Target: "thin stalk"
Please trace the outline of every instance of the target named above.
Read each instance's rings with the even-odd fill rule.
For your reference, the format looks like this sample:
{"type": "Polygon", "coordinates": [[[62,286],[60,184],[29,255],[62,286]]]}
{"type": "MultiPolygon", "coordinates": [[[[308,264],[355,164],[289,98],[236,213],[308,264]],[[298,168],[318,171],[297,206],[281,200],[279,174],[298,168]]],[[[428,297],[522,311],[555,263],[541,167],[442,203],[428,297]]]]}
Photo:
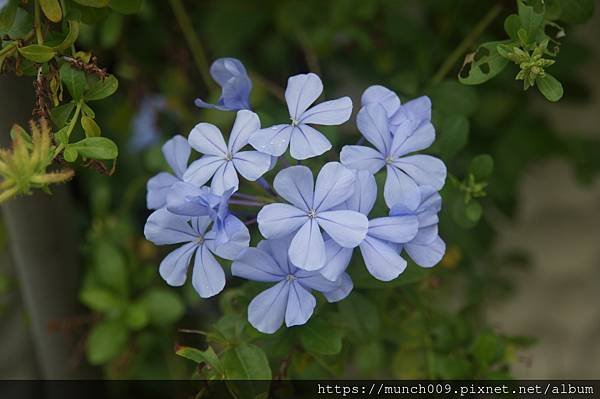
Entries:
{"type": "Polygon", "coordinates": [[[215,87],[209,72],[209,66],[204,49],[196,34],[191,21],[185,9],[181,0],[169,0],[174,14],[192,55],[197,68],[208,91],[211,92],[215,87]]]}
{"type": "Polygon", "coordinates": [[[38,45],[43,45],[44,44],[44,40],[41,28],[41,20],[40,13],[41,15],[39,0],[35,0],[34,7],[34,27],[38,45]]]}
{"type": "Polygon", "coordinates": [[[478,38],[500,13],[502,9],[501,4],[495,4],[483,17],[476,25],[473,29],[446,59],[431,80],[433,85],[440,83],[464,54],[475,43],[478,38]]]}
{"type": "MultiPolygon", "coordinates": [[[[66,135],[68,139],[69,138],[79,118],[79,115],[81,111],[82,107],[82,101],[79,101],[77,104],[74,115],[73,116],[69,122],[66,135]]],[[[63,143],[59,143],[54,152],[53,159],[57,157],[64,148],[64,144],[63,143]]]]}
{"type": "Polygon", "coordinates": [[[261,207],[267,204],[266,202],[253,201],[237,199],[230,199],[229,202],[230,205],[252,206],[255,207],[261,207]]]}

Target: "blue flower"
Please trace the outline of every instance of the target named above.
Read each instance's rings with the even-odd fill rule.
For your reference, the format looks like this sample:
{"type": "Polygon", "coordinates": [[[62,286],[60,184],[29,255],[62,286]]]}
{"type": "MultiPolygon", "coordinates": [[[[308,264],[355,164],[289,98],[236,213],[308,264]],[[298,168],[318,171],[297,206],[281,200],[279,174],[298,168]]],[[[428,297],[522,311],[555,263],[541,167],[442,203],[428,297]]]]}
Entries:
{"type": "Polygon", "coordinates": [[[307,270],[317,270],[325,266],[326,258],[325,244],[321,231],[322,227],[338,245],[347,248],[356,247],[365,237],[368,226],[368,221],[365,215],[355,211],[333,209],[346,200],[353,194],[355,181],[354,173],[337,162],[329,162],[320,171],[315,184],[313,184],[313,175],[310,169],[304,166],[293,166],[280,171],[274,180],[274,187],[278,194],[293,205],[279,203],[267,205],[260,210],[257,217],[259,230],[266,239],[281,238],[294,233],[289,249],[290,260],[295,266],[307,270]]]}
{"type": "Polygon", "coordinates": [[[406,216],[415,215],[418,221],[418,232],[414,238],[400,246],[400,249],[405,251],[413,260],[418,265],[424,267],[432,267],[438,263],[442,258],[445,252],[446,246],[443,240],[439,237],[438,230],[439,219],[438,214],[441,208],[442,199],[438,192],[430,186],[423,186],[419,188],[419,195],[417,199],[408,197],[404,197],[404,199],[392,207],[389,215],[396,216],[406,216]]]}
{"type": "Polygon", "coordinates": [[[341,275],[339,279],[333,282],[326,279],[318,273],[299,269],[289,262],[288,251],[290,244],[289,238],[277,240],[269,240],[261,241],[256,248],[248,248],[242,252],[232,265],[232,275],[255,281],[274,283],[276,284],[256,296],[249,305],[248,312],[248,320],[256,329],[264,333],[273,333],[278,330],[284,321],[287,327],[305,324],[311,316],[316,305],[316,299],[311,293],[312,289],[321,292],[329,302],[335,302],[343,299],[349,294],[353,287],[350,277],[346,274],[341,275]]]}
{"type": "Polygon", "coordinates": [[[9,0],[0,0],[0,9],[4,8],[7,5],[9,0]]]}
{"type": "Polygon", "coordinates": [[[165,143],[162,148],[163,155],[168,164],[172,168],[173,173],[162,172],[149,179],[147,185],[147,209],[158,209],[165,206],[168,193],[172,186],[176,183],[182,181],[184,173],[186,169],[191,150],[187,140],[182,135],[177,135],[165,143]]]}
{"type": "Polygon", "coordinates": [[[245,68],[239,60],[234,58],[221,58],[214,61],[210,69],[210,73],[213,78],[222,88],[222,94],[217,104],[209,104],[199,98],[195,100],[195,105],[201,108],[211,108],[226,111],[233,111],[251,108],[249,104],[249,94],[252,88],[252,83],[248,76],[245,68]]]}
{"type": "Polygon", "coordinates": [[[216,126],[206,123],[201,123],[195,126],[191,132],[188,140],[192,148],[205,155],[191,164],[182,177],[186,181],[201,186],[212,178],[211,188],[215,194],[220,195],[230,189],[237,190],[239,183],[238,173],[248,180],[255,181],[270,169],[272,160],[270,155],[256,151],[240,151],[248,142],[248,138],[261,127],[257,114],[247,110],[241,110],[237,114],[229,139],[228,145],[226,144],[220,131],[216,126]]]}
{"type": "MultiPolygon", "coordinates": [[[[413,214],[392,214],[388,217],[381,217],[370,220],[368,230],[364,239],[359,245],[367,270],[376,278],[383,281],[389,281],[398,277],[406,267],[407,263],[400,255],[398,244],[410,242],[417,234],[418,224],[417,217],[413,214]]],[[[355,193],[342,205],[347,209],[354,210],[367,216],[372,209],[377,195],[377,189],[374,177],[367,171],[358,171],[355,193]]],[[[335,280],[346,270],[352,255],[352,249],[344,248],[332,241],[326,241],[326,246],[328,258],[325,267],[319,271],[325,277],[331,280],[335,280]]]]}
{"type": "Polygon", "coordinates": [[[143,98],[139,107],[132,121],[132,127],[133,133],[129,143],[130,151],[137,152],[151,146],[160,140],[161,133],[157,125],[157,121],[159,113],[166,109],[166,99],[161,96],[151,96],[143,98]]]}
{"type": "Polygon", "coordinates": [[[289,78],[285,96],[290,117],[292,124],[281,124],[259,130],[250,139],[250,144],[258,150],[276,156],[282,156],[290,145],[290,154],[295,159],[302,160],[320,155],[332,148],[331,144],[325,136],[308,124],[329,125],[338,125],[348,121],[352,111],[352,102],[349,96],[321,103],[309,109],[323,91],[323,85],[319,77],[312,73],[293,76],[289,78]]]}
{"type": "Polygon", "coordinates": [[[247,230],[240,229],[226,245],[216,246],[214,241],[215,231],[207,231],[212,220],[207,216],[191,217],[176,215],[165,209],[159,209],[150,215],[146,223],[144,230],[145,237],[157,245],[184,244],[170,253],[163,259],[159,267],[160,276],[171,286],[180,286],[186,282],[187,269],[195,253],[194,265],[192,275],[192,285],[201,297],[206,298],[213,296],[221,292],[225,285],[225,273],[213,254],[232,260],[244,249],[248,247],[250,238],[247,230]]]}
{"type": "Polygon", "coordinates": [[[432,156],[420,154],[412,156],[408,154],[428,148],[435,139],[435,131],[431,122],[416,123],[403,117],[398,118],[399,125],[392,131],[386,108],[382,104],[372,103],[362,107],[357,116],[357,125],[362,134],[375,148],[357,145],[343,146],[340,156],[341,162],[346,166],[353,169],[367,170],[374,174],[386,165],[387,175],[384,190],[384,198],[389,208],[400,201],[404,194],[418,192],[418,186],[429,185],[438,190],[443,187],[446,176],[446,167],[442,161],[432,156]]]}

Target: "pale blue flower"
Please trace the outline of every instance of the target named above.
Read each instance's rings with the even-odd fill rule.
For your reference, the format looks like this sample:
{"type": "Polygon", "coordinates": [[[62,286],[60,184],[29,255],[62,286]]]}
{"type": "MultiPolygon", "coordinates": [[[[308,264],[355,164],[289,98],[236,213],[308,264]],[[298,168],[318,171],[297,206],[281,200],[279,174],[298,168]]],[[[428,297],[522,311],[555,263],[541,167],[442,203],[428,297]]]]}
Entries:
{"type": "Polygon", "coordinates": [[[395,216],[406,216],[415,215],[418,221],[418,232],[414,238],[400,246],[413,260],[418,265],[424,267],[432,267],[438,263],[444,255],[446,248],[444,241],[439,237],[438,230],[439,219],[438,214],[441,208],[442,199],[438,192],[433,188],[429,186],[423,186],[419,188],[419,194],[418,199],[405,197],[391,208],[390,215],[395,216]]]}
{"type": "Polygon", "coordinates": [[[225,285],[225,273],[213,253],[225,259],[233,260],[242,250],[248,247],[250,237],[247,229],[238,229],[236,235],[225,245],[216,246],[214,240],[215,234],[213,230],[207,232],[212,220],[207,216],[191,217],[176,215],[163,208],[156,211],[149,216],[144,229],[145,238],[158,245],[184,244],[170,253],[163,259],[159,267],[160,276],[171,286],[182,286],[186,280],[188,266],[195,254],[192,276],[192,285],[201,297],[206,298],[213,296],[221,292],[225,285]]]}
{"type": "Polygon", "coordinates": [[[238,59],[232,58],[222,58],[214,61],[210,69],[210,73],[213,78],[222,88],[222,94],[217,104],[209,104],[199,98],[195,100],[195,105],[201,108],[211,108],[226,111],[234,111],[251,108],[249,104],[249,95],[252,88],[252,83],[243,64],[238,59]]]}
{"type": "Polygon", "coordinates": [[[174,174],[162,172],[149,179],[147,183],[147,209],[158,209],[165,206],[168,193],[172,186],[176,183],[182,181],[187,165],[191,151],[188,141],[182,135],[176,135],[162,146],[162,152],[166,161],[171,168],[174,174]]]}
{"type": "Polygon", "coordinates": [[[386,109],[382,104],[372,103],[362,107],[357,116],[357,125],[362,134],[375,148],[357,145],[343,146],[340,156],[341,162],[346,166],[352,169],[365,170],[375,173],[385,166],[387,170],[387,175],[384,190],[384,198],[389,208],[399,201],[404,194],[418,192],[418,186],[429,185],[438,190],[443,187],[446,176],[446,167],[442,161],[432,156],[420,154],[412,155],[408,154],[428,148],[433,142],[435,138],[435,131],[433,125],[429,122],[418,123],[416,130],[415,125],[411,120],[405,120],[396,127],[392,134],[391,126],[386,109]]]}
{"type": "Polygon", "coordinates": [[[144,97],[141,102],[137,111],[132,120],[132,129],[133,133],[129,142],[129,147],[133,152],[137,152],[153,145],[159,141],[161,136],[161,132],[158,126],[158,117],[160,112],[166,109],[167,103],[165,98],[161,96],[156,95],[154,96],[144,97]]]}
{"type": "Polygon", "coordinates": [[[292,124],[281,124],[259,130],[250,139],[250,144],[259,151],[276,156],[283,156],[289,145],[292,158],[302,160],[320,155],[331,149],[331,142],[322,134],[309,124],[326,125],[339,125],[349,120],[352,110],[352,100],[348,97],[344,97],[334,100],[323,102],[309,109],[323,91],[323,85],[319,77],[312,73],[293,76],[289,78],[285,96],[290,117],[292,124]]]}
{"type": "Polygon", "coordinates": [[[227,145],[225,142],[221,132],[216,126],[208,123],[201,123],[195,126],[191,132],[188,140],[191,147],[204,155],[199,159],[193,162],[185,172],[182,178],[187,182],[202,186],[212,178],[211,187],[215,194],[220,195],[230,189],[237,190],[239,183],[238,173],[247,180],[255,181],[270,169],[272,165],[272,156],[256,151],[240,151],[243,147],[247,145],[249,137],[260,128],[260,121],[256,114],[247,110],[238,111],[227,145]]]}
{"type": "Polygon", "coordinates": [[[317,272],[299,269],[290,263],[288,256],[288,249],[290,245],[290,238],[261,241],[256,248],[246,248],[232,264],[232,275],[255,281],[272,283],[276,284],[255,297],[250,303],[248,309],[248,320],[256,329],[264,333],[273,333],[278,330],[284,321],[287,327],[305,324],[313,313],[316,303],[316,298],[312,295],[311,290],[322,292],[329,302],[335,302],[344,299],[354,287],[350,278],[347,274],[342,274],[338,280],[334,281],[327,280],[317,272]]]}
{"type": "Polygon", "coordinates": [[[9,0],[0,0],[0,9],[1,9],[7,5],[9,0]]]}
{"type": "Polygon", "coordinates": [[[259,229],[265,238],[272,239],[282,238],[294,233],[289,249],[289,257],[294,265],[305,270],[318,270],[326,264],[326,250],[321,228],[339,245],[346,248],[356,247],[365,237],[368,226],[368,221],[365,215],[355,211],[333,209],[346,200],[353,194],[355,181],[354,173],[337,162],[329,162],[321,169],[314,185],[312,171],[307,166],[292,166],[280,171],[274,180],[274,187],[277,193],[292,205],[278,203],[266,205],[262,208],[257,217],[259,229]]]}

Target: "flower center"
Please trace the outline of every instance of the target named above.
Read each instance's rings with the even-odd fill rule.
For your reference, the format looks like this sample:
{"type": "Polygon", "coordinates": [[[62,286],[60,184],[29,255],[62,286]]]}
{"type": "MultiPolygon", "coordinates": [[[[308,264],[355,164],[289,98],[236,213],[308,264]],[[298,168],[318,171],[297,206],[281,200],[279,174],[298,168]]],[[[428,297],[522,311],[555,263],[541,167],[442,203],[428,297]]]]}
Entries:
{"type": "Polygon", "coordinates": [[[316,210],[314,209],[310,209],[307,214],[310,219],[312,219],[316,218],[317,214],[316,210]]]}
{"type": "Polygon", "coordinates": [[[394,161],[394,157],[390,155],[385,158],[385,162],[387,165],[391,165],[394,161]]]}
{"type": "Polygon", "coordinates": [[[227,161],[232,161],[233,157],[232,153],[231,152],[227,152],[227,153],[224,158],[227,161]]]}
{"type": "Polygon", "coordinates": [[[196,239],[196,243],[197,241],[198,245],[202,245],[204,243],[205,239],[204,239],[203,235],[199,235],[196,239]]]}
{"type": "Polygon", "coordinates": [[[290,274],[286,276],[286,280],[289,281],[293,281],[297,278],[294,275],[290,274]]]}
{"type": "Polygon", "coordinates": [[[299,123],[300,122],[296,119],[292,117],[290,118],[291,122],[292,127],[293,126],[297,126],[299,123]]]}

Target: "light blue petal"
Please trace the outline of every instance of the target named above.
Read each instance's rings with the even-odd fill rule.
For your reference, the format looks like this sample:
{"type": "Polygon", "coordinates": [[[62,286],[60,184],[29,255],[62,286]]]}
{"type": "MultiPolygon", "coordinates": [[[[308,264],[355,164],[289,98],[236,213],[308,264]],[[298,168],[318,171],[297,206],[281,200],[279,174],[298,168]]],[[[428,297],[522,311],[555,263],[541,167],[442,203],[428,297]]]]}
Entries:
{"type": "Polygon", "coordinates": [[[346,145],[341,149],[340,158],[342,164],[350,169],[365,170],[373,174],[377,173],[379,170],[385,166],[384,156],[376,150],[369,147],[358,145],[346,145]]]}
{"type": "Polygon", "coordinates": [[[328,210],[345,201],[354,193],[355,173],[338,162],[327,162],[320,171],[316,179],[314,197],[312,208],[320,212],[328,210]]]}
{"type": "Polygon", "coordinates": [[[235,191],[237,191],[239,183],[239,179],[235,168],[233,162],[229,161],[221,165],[216,171],[212,179],[211,188],[212,192],[216,195],[223,195],[224,192],[232,189],[235,191]]]}
{"type": "Polygon", "coordinates": [[[326,263],[324,267],[318,271],[322,276],[331,281],[336,281],[347,268],[351,260],[353,252],[353,248],[345,248],[336,243],[333,239],[328,239],[325,241],[326,253],[326,263]]]}
{"type": "Polygon", "coordinates": [[[192,162],[183,175],[183,180],[200,187],[210,180],[218,168],[227,162],[222,156],[205,155],[193,162],[192,162]]]}
{"type": "Polygon", "coordinates": [[[387,174],[384,189],[384,198],[387,206],[391,208],[399,202],[404,202],[412,204],[418,204],[420,201],[420,193],[416,182],[404,172],[393,165],[387,165],[387,174]]]}
{"type": "Polygon", "coordinates": [[[433,187],[424,185],[420,187],[421,197],[421,203],[418,210],[422,212],[425,211],[438,213],[441,209],[442,199],[439,193],[433,187]]]}
{"type": "Polygon", "coordinates": [[[246,248],[233,263],[231,270],[233,275],[242,278],[254,281],[265,282],[277,282],[285,279],[286,275],[284,275],[274,259],[267,253],[261,249],[253,248],[246,248]]]}
{"type": "Polygon", "coordinates": [[[385,108],[388,118],[392,116],[400,107],[401,103],[399,98],[394,92],[383,86],[379,85],[372,85],[363,92],[361,99],[361,106],[365,106],[371,104],[380,104],[385,108]]]}
{"type": "Polygon", "coordinates": [[[374,205],[377,198],[377,185],[374,176],[368,171],[362,170],[355,172],[355,188],[352,196],[346,200],[346,209],[356,211],[366,215],[370,213],[374,205]]]}
{"type": "Polygon", "coordinates": [[[189,223],[196,234],[198,236],[204,236],[209,226],[212,222],[212,219],[208,216],[198,216],[196,217],[192,217],[189,222],[189,223]]]}
{"type": "Polygon", "coordinates": [[[209,187],[197,187],[191,184],[183,182],[179,182],[173,185],[167,197],[167,208],[170,212],[181,215],[192,216],[202,216],[211,214],[213,208],[219,205],[220,198],[210,192],[209,187]]]}
{"type": "Polygon", "coordinates": [[[199,295],[203,298],[208,298],[218,294],[222,291],[225,285],[225,274],[222,268],[205,244],[197,248],[192,276],[192,285],[199,295]]]}
{"type": "Polygon", "coordinates": [[[419,185],[427,185],[431,186],[436,190],[440,190],[444,185],[447,173],[446,166],[440,159],[427,155],[414,155],[401,158],[395,161],[394,160],[394,165],[408,175],[419,185]]]}
{"type": "Polygon", "coordinates": [[[243,65],[239,60],[232,58],[222,58],[214,61],[210,69],[211,76],[222,88],[222,94],[217,105],[209,104],[199,99],[194,102],[197,106],[203,108],[213,108],[223,110],[228,110],[249,109],[249,94],[252,88],[252,84],[243,65]]]}
{"type": "Polygon", "coordinates": [[[257,131],[250,137],[249,142],[254,148],[260,152],[266,153],[275,156],[280,156],[285,153],[289,145],[292,132],[297,129],[290,125],[280,124],[282,125],[276,125],[268,128],[264,128],[257,131]]]}
{"type": "Polygon", "coordinates": [[[333,281],[326,278],[320,274],[320,270],[318,271],[310,271],[298,270],[295,275],[296,279],[295,281],[304,287],[308,290],[313,289],[320,292],[326,292],[333,291],[339,288],[341,281],[339,278],[333,281]]]}
{"type": "Polygon", "coordinates": [[[247,72],[244,66],[241,61],[235,58],[225,57],[215,60],[211,65],[210,69],[210,73],[213,78],[218,84],[222,86],[226,84],[232,77],[241,76],[247,76],[247,72]]]}
{"type": "MultiPolygon", "coordinates": [[[[238,218],[234,215],[230,214],[224,219],[222,226],[223,234],[224,238],[220,242],[217,240],[206,242],[210,250],[222,258],[230,260],[234,260],[244,250],[249,247],[250,239],[250,234],[246,225],[238,218]]],[[[215,236],[218,233],[214,232],[215,236]]]]}
{"type": "Polygon", "coordinates": [[[418,230],[419,224],[416,216],[412,215],[404,215],[402,216],[395,216],[383,217],[370,220],[369,223],[368,235],[382,240],[397,243],[406,243],[412,240],[416,235],[418,230]]]}
{"type": "Polygon", "coordinates": [[[285,280],[280,282],[256,296],[250,303],[248,309],[248,320],[252,326],[262,333],[272,334],[279,329],[283,323],[285,316],[287,306],[290,287],[290,283],[285,280]]]}
{"type": "Polygon", "coordinates": [[[181,179],[187,167],[187,164],[190,156],[191,150],[189,143],[182,135],[176,135],[165,143],[162,148],[162,151],[166,161],[173,171],[176,176],[181,179]]]}
{"type": "Polygon", "coordinates": [[[285,317],[286,326],[291,327],[297,325],[302,325],[306,323],[312,315],[316,304],[316,299],[312,294],[296,282],[292,282],[290,286],[285,317]]]}
{"type": "Polygon", "coordinates": [[[444,256],[446,248],[444,241],[438,236],[434,240],[433,242],[424,245],[411,243],[404,246],[404,248],[410,257],[420,266],[428,268],[436,265],[444,256]]]}
{"type": "Polygon", "coordinates": [[[298,269],[290,264],[289,259],[288,252],[293,235],[289,235],[281,239],[276,239],[262,240],[256,247],[267,253],[273,258],[280,270],[280,274],[285,275],[293,274],[298,269]]]}
{"type": "Polygon", "coordinates": [[[298,230],[308,219],[308,215],[301,210],[293,206],[286,204],[275,203],[264,206],[259,212],[257,216],[258,227],[262,235],[266,238],[282,238],[298,230]]]}
{"type": "Polygon", "coordinates": [[[148,180],[147,185],[147,195],[146,200],[148,209],[158,209],[164,207],[166,204],[168,194],[170,190],[175,183],[179,182],[178,178],[169,173],[161,172],[148,180]]]}
{"type": "Polygon", "coordinates": [[[312,208],[314,186],[313,175],[310,169],[305,166],[299,165],[286,168],[280,171],[275,178],[273,184],[275,190],[279,195],[292,204],[301,209],[307,211],[312,208]]]}
{"type": "Polygon", "coordinates": [[[169,253],[161,262],[159,268],[159,274],[170,286],[181,286],[185,283],[186,279],[187,270],[189,266],[191,258],[198,245],[196,242],[191,242],[184,245],[169,253]]]}
{"type": "Polygon", "coordinates": [[[238,173],[247,180],[254,181],[259,178],[270,169],[272,158],[270,155],[256,151],[242,151],[235,154],[233,158],[233,163],[238,173]]]}
{"type": "Polygon", "coordinates": [[[248,144],[250,137],[261,128],[259,118],[256,113],[246,110],[242,110],[237,112],[236,118],[229,137],[228,148],[230,154],[235,154],[248,144]]]}
{"type": "Polygon", "coordinates": [[[290,152],[291,157],[298,160],[302,160],[318,156],[330,150],[332,146],[328,139],[320,132],[308,125],[304,124],[299,124],[293,131],[291,135],[290,152]]]}
{"type": "Polygon", "coordinates": [[[415,128],[417,128],[422,122],[431,122],[431,101],[426,95],[407,102],[401,106],[391,119],[391,123],[395,125],[399,125],[407,122],[415,128]]]}
{"type": "Polygon", "coordinates": [[[325,265],[326,258],[325,245],[319,226],[316,220],[309,219],[298,231],[292,240],[288,252],[290,261],[295,266],[301,269],[308,270],[317,270],[321,268],[325,265]]]}
{"type": "Polygon", "coordinates": [[[438,224],[433,225],[419,228],[417,235],[408,243],[411,244],[426,245],[431,243],[438,238],[438,224]]]}
{"type": "Polygon", "coordinates": [[[344,299],[349,295],[353,288],[353,283],[350,277],[346,272],[340,276],[339,281],[339,285],[335,290],[324,292],[323,293],[327,301],[331,303],[337,302],[344,299]]]}
{"type": "Polygon", "coordinates": [[[192,130],[188,138],[188,141],[192,148],[203,154],[218,156],[224,158],[227,153],[227,148],[221,132],[216,126],[208,123],[198,123],[192,130]]]}
{"type": "Polygon", "coordinates": [[[406,131],[402,126],[397,129],[394,135],[391,148],[390,153],[397,157],[410,153],[423,150],[429,148],[435,139],[435,130],[433,126],[430,122],[427,122],[422,124],[415,130],[406,131]]]}
{"type": "Polygon", "coordinates": [[[399,254],[395,248],[394,245],[373,237],[367,236],[359,247],[367,268],[370,274],[377,279],[383,281],[390,281],[396,278],[405,270],[407,263],[399,254]]]}
{"type": "Polygon", "coordinates": [[[312,107],[303,113],[299,119],[299,123],[304,124],[333,125],[339,125],[345,123],[350,118],[352,111],[352,100],[348,97],[343,97],[338,99],[324,102],[312,107]]]}
{"type": "Polygon", "coordinates": [[[293,76],[289,78],[285,92],[286,101],[290,116],[295,120],[299,120],[299,118],[308,108],[319,97],[323,90],[323,85],[320,78],[315,73],[311,73],[307,74],[302,74],[293,76]]]}
{"type": "Polygon", "coordinates": [[[340,245],[347,248],[352,248],[357,246],[366,236],[369,224],[367,217],[360,213],[354,211],[342,210],[336,211],[329,211],[318,213],[317,218],[319,224],[327,233],[330,237],[340,245]]]}
{"type": "Polygon", "coordinates": [[[392,137],[390,130],[386,111],[384,107],[379,104],[371,104],[364,107],[362,107],[357,116],[357,127],[364,137],[382,154],[387,154],[392,142],[392,137]]]}
{"type": "Polygon", "coordinates": [[[158,245],[164,245],[188,242],[196,240],[197,235],[188,223],[191,217],[175,215],[163,208],[152,213],[148,218],[144,228],[144,234],[146,239],[158,245]]]}

